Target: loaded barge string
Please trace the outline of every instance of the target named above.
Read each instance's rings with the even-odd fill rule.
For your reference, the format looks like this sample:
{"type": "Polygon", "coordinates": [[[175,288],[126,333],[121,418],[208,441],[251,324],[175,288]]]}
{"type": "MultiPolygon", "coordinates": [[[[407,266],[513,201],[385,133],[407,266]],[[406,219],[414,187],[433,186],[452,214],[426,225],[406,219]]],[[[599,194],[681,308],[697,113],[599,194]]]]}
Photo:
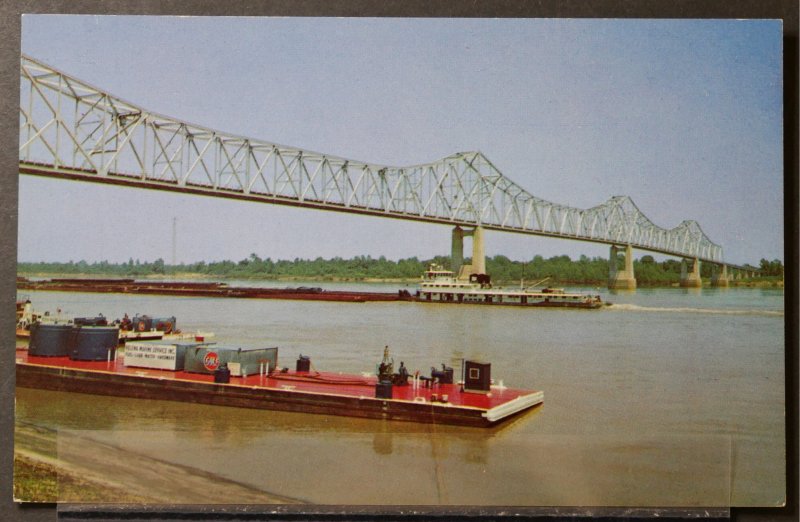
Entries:
{"type": "Polygon", "coordinates": [[[60,391],[284,411],[479,427],[490,427],[541,404],[543,392],[508,388],[491,380],[491,364],[478,361],[463,361],[463,380],[455,381],[453,368],[431,369],[431,376],[408,372],[403,362],[396,373],[387,348],[375,374],[352,375],[319,371],[312,367],[309,357],[300,355],[293,370],[278,367],[278,348],[247,348],[223,346],[204,341],[128,341],[122,350],[118,349],[118,333],[116,327],[78,326],[75,335],[37,340],[39,330],[35,329],[29,349],[18,348],[16,355],[16,377],[18,386],[60,391]]]}
{"type": "Polygon", "coordinates": [[[188,296],[307,300],[362,303],[400,301],[542,307],[593,309],[601,308],[604,304],[599,295],[564,291],[560,288],[545,288],[537,290],[529,288],[509,289],[492,286],[489,274],[470,274],[466,277],[456,277],[453,272],[432,264],[422,277],[415,295],[404,289],[394,293],[376,292],[324,290],[318,287],[273,288],[231,287],[224,283],[212,282],[168,282],[138,281],[131,279],[57,279],[38,281],[18,277],[17,288],[24,290],[125,293],[188,296]]]}
{"type": "Polygon", "coordinates": [[[411,300],[412,296],[406,289],[394,293],[380,292],[325,290],[318,287],[276,288],[232,287],[224,283],[214,282],[182,282],[140,281],[132,279],[97,279],[63,278],[35,281],[18,276],[17,288],[21,290],[80,292],[117,293],[210,297],[256,298],[263,299],[288,299],[363,303],[365,302],[411,300]]]}

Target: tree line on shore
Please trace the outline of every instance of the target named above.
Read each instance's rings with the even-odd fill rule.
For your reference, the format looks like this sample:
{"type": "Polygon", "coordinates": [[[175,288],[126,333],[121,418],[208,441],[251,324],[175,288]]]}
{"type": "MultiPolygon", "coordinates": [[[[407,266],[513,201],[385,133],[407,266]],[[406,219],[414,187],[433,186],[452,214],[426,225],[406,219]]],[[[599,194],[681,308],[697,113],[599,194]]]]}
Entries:
{"type": "MultiPolygon", "coordinates": [[[[450,268],[450,258],[443,256],[422,260],[414,257],[392,261],[382,256],[376,259],[369,256],[358,256],[348,259],[337,257],[331,258],[281,260],[263,259],[254,253],[247,258],[236,262],[228,260],[169,265],[160,258],[152,262],[131,259],[124,263],[73,261],[64,263],[52,262],[18,262],[19,275],[42,274],[84,275],[126,277],[190,274],[209,277],[277,279],[284,278],[334,280],[393,279],[417,279],[433,263],[450,268]]],[[[584,285],[605,285],[609,274],[609,259],[581,255],[576,261],[565,255],[547,258],[537,255],[529,261],[514,261],[503,255],[486,257],[486,270],[496,282],[531,281],[548,278],[548,283],[584,285]]],[[[672,258],[658,263],[650,254],[633,261],[638,286],[658,286],[679,283],[681,271],[681,262],[672,258]]],[[[759,268],[759,279],[783,279],[783,265],[780,260],[769,261],[762,258],[759,268]]],[[[701,277],[711,277],[712,267],[706,263],[701,265],[701,277]]],[[[622,267],[623,258],[620,253],[617,266],[622,267]]]]}

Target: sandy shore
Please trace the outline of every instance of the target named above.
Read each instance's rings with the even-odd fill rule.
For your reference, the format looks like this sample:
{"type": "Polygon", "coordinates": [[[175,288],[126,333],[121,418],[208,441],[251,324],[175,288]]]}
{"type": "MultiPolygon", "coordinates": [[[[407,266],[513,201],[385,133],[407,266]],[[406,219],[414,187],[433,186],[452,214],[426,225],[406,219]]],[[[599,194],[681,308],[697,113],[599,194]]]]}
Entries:
{"type": "Polygon", "coordinates": [[[100,503],[213,504],[296,504],[305,502],[299,499],[276,495],[200,470],[167,462],[96,441],[81,433],[54,430],[38,426],[16,424],[15,429],[15,500],[22,502],[87,502],[100,503]]]}

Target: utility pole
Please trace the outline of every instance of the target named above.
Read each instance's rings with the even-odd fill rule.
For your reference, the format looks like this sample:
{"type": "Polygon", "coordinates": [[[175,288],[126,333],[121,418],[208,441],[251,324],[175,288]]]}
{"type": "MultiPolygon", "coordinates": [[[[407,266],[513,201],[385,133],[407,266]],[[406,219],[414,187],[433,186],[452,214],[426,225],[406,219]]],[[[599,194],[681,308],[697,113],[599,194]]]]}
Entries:
{"type": "Polygon", "coordinates": [[[172,237],[172,262],[173,268],[176,264],[176,249],[177,233],[176,228],[177,218],[173,216],[172,237]]]}

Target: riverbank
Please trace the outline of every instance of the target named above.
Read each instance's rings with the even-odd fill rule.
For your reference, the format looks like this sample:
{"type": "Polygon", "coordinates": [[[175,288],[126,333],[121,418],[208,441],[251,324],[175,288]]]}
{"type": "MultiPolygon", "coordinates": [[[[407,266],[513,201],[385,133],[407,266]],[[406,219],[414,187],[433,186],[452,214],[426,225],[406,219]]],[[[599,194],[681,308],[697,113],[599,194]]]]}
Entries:
{"type": "Polygon", "coordinates": [[[303,502],[297,499],[271,494],[192,467],[174,464],[97,441],[80,431],[54,430],[40,426],[17,422],[15,427],[14,470],[14,499],[18,502],[46,503],[50,502],[113,503],[179,503],[196,504],[225,503],[294,504],[303,502]],[[114,459],[108,459],[107,455],[115,455],[114,459]]]}
{"type": "MultiPolygon", "coordinates": [[[[62,274],[66,277],[76,277],[83,274],[99,277],[138,278],[149,277],[194,279],[241,280],[289,282],[312,281],[338,283],[373,283],[410,284],[416,282],[431,265],[449,267],[452,261],[446,256],[436,256],[430,259],[411,258],[394,261],[383,257],[357,256],[351,258],[274,260],[252,255],[242,260],[201,261],[193,263],[167,264],[162,258],[152,262],[129,261],[125,263],[70,261],[66,263],[54,262],[18,262],[17,271],[21,274],[46,274],[52,276],[62,274]]],[[[485,273],[490,275],[494,285],[518,286],[520,281],[535,282],[550,286],[593,287],[607,287],[609,274],[609,259],[583,256],[575,261],[566,255],[556,256],[547,259],[537,255],[529,261],[514,261],[503,255],[497,255],[485,258],[485,273]]],[[[633,267],[638,287],[653,288],[677,286],[686,267],[677,259],[669,259],[659,262],[647,254],[638,260],[633,259],[633,267]]],[[[734,282],[734,286],[750,286],[749,281],[764,286],[780,286],[776,282],[783,279],[783,266],[780,260],[769,261],[762,259],[757,267],[752,268],[756,277],[734,282]]],[[[713,266],[704,263],[701,267],[701,275],[706,282],[712,278],[713,266]]]]}
{"type": "Polygon", "coordinates": [[[41,460],[19,454],[14,456],[14,498],[16,502],[38,503],[73,502],[108,503],[145,503],[153,500],[151,498],[128,494],[124,489],[113,487],[95,480],[88,480],[61,467],[48,464],[41,460]]]}

